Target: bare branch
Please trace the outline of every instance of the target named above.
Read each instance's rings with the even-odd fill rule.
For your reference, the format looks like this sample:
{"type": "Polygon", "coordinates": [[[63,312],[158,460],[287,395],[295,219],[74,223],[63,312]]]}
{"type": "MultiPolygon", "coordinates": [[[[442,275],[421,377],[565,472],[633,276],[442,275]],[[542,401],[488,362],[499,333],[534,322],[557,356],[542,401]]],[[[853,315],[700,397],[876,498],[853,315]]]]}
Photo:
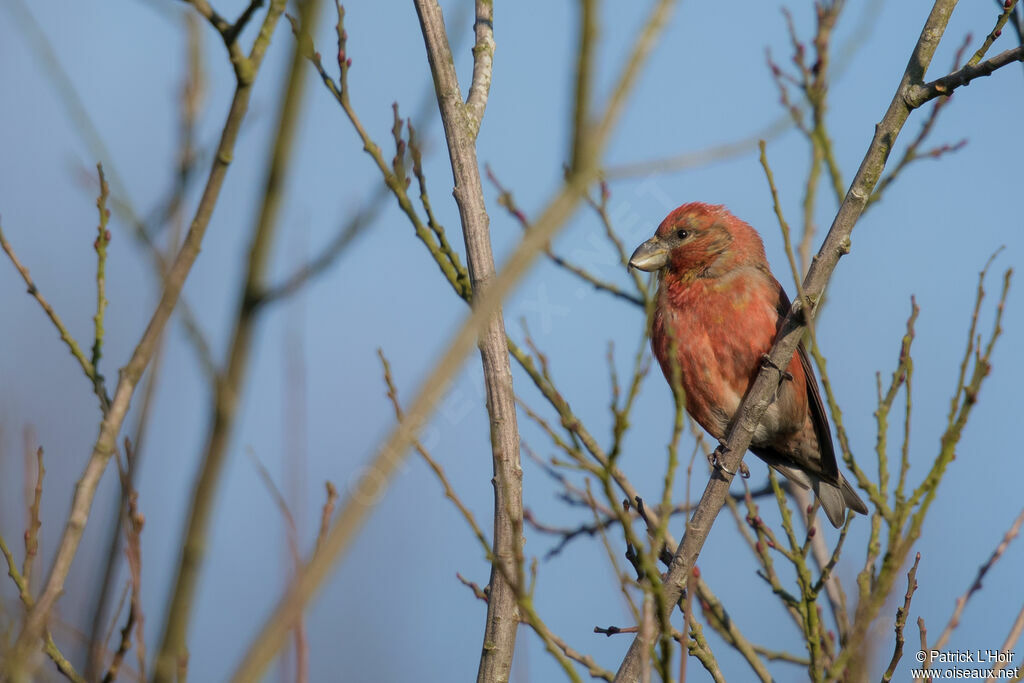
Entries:
{"type": "Polygon", "coordinates": [[[1019,61],[1024,61],[1024,46],[1020,46],[1001,53],[983,62],[973,65],[968,65],[948,75],[925,84],[911,86],[906,93],[905,97],[906,105],[911,109],[916,109],[928,101],[937,97],[949,95],[957,88],[967,85],[976,78],[988,76],[998,69],[1009,64],[1019,61]]]}
{"type": "Polygon", "coordinates": [[[77,485],[68,520],[52,564],[45,588],[26,619],[15,646],[15,652],[8,665],[18,675],[28,675],[29,658],[37,640],[44,630],[48,615],[61,593],[88,519],[97,485],[115,448],[117,437],[128,411],[135,388],[153,355],[165,325],[177,303],[186,279],[197,256],[232,158],[239,129],[247,111],[252,88],[252,81],[261,63],[278,19],[284,8],[284,0],[273,0],[258,37],[254,43],[242,74],[236,66],[237,85],[223,130],[217,154],[190,228],[165,280],[163,292],[146,329],[127,364],[122,368],[109,410],[101,423],[98,436],[83,474],[77,485]]]}
{"type": "Polygon", "coordinates": [[[474,309],[449,341],[443,354],[425,380],[419,392],[406,411],[405,418],[387,437],[371,463],[364,469],[352,488],[354,493],[340,511],[338,521],[325,540],[321,551],[309,561],[290,589],[281,599],[260,633],[250,646],[234,676],[235,681],[255,681],[283,641],[286,632],[282,629],[303,607],[317,590],[352,539],[404,456],[414,436],[412,425],[423,425],[438,403],[447,381],[460,366],[486,324],[499,308],[502,301],[533,263],[538,254],[571,215],[581,200],[589,183],[597,177],[599,154],[605,147],[624,100],[632,88],[639,69],[666,20],[672,0],[660,0],[634,46],[627,69],[607,106],[602,125],[595,131],[589,144],[590,150],[580,167],[571,169],[562,187],[539,215],[532,229],[509,257],[503,270],[496,275],[487,292],[473,297],[474,309]]]}
{"type": "MultiPolygon", "coordinates": [[[[875,134],[860,167],[817,256],[812,262],[803,284],[804,297],[797,299],[782,323],[769,357],[776,367],[784,367],[792,357],[828,281],[841,256],[849,252],[851,232],[881,174],[894,142],[912,110],[930,98],[926,96],[910,97],[921,82],[944,31],[955,4],[955,0],[937,0],[924,26],[896,92],[882,120],[876,127],[875,134]]],[[[727,495],[732,476],[715,469],[675,555],[665,581],[667,594],[673,604],[677,601],[685,581],[711,529],[713,522],[727,495]]],[[[736,471],[776,387],[777,376],[762,368],[743,400],[730,426],[724,445],[723,467],[732,472],[736,471]]],[[[639,681],[641,652],[647,648],[636,639],[617,673],[616,681],[639,681]]],[[[864,634],[856,629],[845,651],[853,652],[864,634]]],[[[999,65],[1011,62],[1005,57],[999,65]]]]}
{"type": "MultiPolygon", "coordinates": [[[[232,426],[246,374],[259,307],[254,303],[264,288],[270,253],[284,197],[284,179],[288,171],[294,139],[302,106],[304,85],[304,57],[296,44],[293,51],[289,75],[283,84],[274,142],[271,148],[260,210],[253,225],[245,280],[242,284],[228,354],[227,366],[221,381],[217,383],[201,467],[191,500],[174,587],[168,599],[161,645],[154,663],[154,682],[172,680],[176,663],[184,649],[197,585],[207,546],[206,542],[232,426]]],[[[302,5],[303,20],[313,21],[318,14],[319,2],[311,0],[302,5]]],[[[267,21],[276,14],[271,30],[285,7],[283,0],[273,0],[267,21]]],[[[255,54],[260,40],[252,47],[255,54]]]]}
{"type": "Polygon", "coordinates": [[[492,79],[492,65],[495,48],[493,33],[493,0],[475,0],[476,14],[474,25],[476,40],[473,50],[474,64],[471,84],[465,107],[470,127],[469,136],[475,139],[480,127],[486,107],[492,79]]]}
{"type": "Polygon", "coordinates": [[[908,617],[912,596],[917,588],[916,573],[921,556],[918,552],[913,565],[907,575],[908,585],[902,607],[898,609],[894,627],[896,638],[896,642],[893,655],[882,679],[883,683],[889,683],[902,656],[904,643],[903,631],[908,617]]]}
{"type": "MultiPolygon", "coordinates": [[[[524,588],[510,585],[508,578],[516,575],[515,563],[521,549],[522,509],[522,473],[518,427],[509,355],[501,309],[497,307],[481,326],[478,341],[486,390],[494,476],[494,520],[493,553],[486,624],[477,681],[483,683],[509,680],[519,620],[517,593],[524,588]]],[[[493,6],[489,0],[477,0],[475,59],[472,85],[467,104],[463,105],[450,47],[440,7],[435,0],[416,0],[415,4],[433,77],[454,179],[453,193],[460,215],[474,300],[485,297],[496,273],[490,239],[489,218],[485,204],[475,144],[489,92],[494,45],[493,36],[493,6]]]]}
{"type": "MultiPolygon", "coordinates": [[[[19,571],[16,560],[2,536],[0,536],[0,552],[4,557],[8,567],[8,573],[18,590],[20,598],[26,609],[31,610],[34,603],[28,584],[19,571]]],[[[79,675],[71,664],[58,649],[50,634],[49,629],[44,629],[44,645],[43,649],[64,676],[75,683],[85,683],[85,679],[79,675]]]]}

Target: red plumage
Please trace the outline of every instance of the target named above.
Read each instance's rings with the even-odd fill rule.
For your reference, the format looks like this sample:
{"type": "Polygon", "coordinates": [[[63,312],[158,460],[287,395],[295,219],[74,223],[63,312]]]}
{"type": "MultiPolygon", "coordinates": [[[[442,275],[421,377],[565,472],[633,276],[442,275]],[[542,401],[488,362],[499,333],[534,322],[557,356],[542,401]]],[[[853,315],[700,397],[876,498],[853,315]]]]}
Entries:
{"type": "MultiPolygon", "coordinates": [[[[714,439],[722,440],[746,390],[756,376],[789,307],[788,297],[769,269],[760,235],[750,226],[721,206],[693,203],[678,207],[663,220],[654,237],[639,246],[630,261],[634,267],[661,272],[651,333],[652,349],[669,381],[677,363],[688,412],[714,439]]],[[[787,374],[755,433],[749,450],[796,484],[813,490],[834,527],[842,526],[847,508],[866,514],[867,508],[838,470],[829,427],[815,377],[802,343],[786,368],[787,374]]]]}

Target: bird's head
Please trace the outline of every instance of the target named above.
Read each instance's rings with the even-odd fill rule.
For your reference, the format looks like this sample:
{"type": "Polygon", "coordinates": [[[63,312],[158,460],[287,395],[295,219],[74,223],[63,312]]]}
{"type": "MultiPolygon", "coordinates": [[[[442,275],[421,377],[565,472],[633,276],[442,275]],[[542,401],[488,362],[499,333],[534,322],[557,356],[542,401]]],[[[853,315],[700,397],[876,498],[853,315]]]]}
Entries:
{"type": "Polygon", "coordinates": [[[686,279],[701,277],[716,277],[735,268],[747,265],[761,265],[767,263],[761,238],[753,228],[733,215],[723,206],[694,202],[680,206],[669,214],[659,226],[654,236],[637,247],[630,259],[630,266],[647,272],[661,271],[686,279]]]}

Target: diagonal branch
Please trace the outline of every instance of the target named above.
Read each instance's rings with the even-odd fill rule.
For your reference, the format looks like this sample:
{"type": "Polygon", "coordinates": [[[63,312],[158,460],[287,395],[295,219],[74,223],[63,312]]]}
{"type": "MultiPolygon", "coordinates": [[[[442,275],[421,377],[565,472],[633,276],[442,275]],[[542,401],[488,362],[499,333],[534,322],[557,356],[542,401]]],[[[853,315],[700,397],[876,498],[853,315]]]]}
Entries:
{"type": "MultiPolygon", "coordinates": [[[[936,0],[914,49],[896,92],[882,120],[876,127],[874,136],[850,188],[816,257],[811,264],[803,285],[804,297],[797,298],[782,324],[769,358],[776,367],[784,367],[792,356],[840,258],[850,250],[850,234],[882,172],[889,153],[910,112],[928,101],[1016,59],[1000,55],[976,67],[965,69],[925,86],[921,84],[957,0],[936,0]],[[942,84],[942,91],[935,87],[936,82],[942,84]]],[[[673,558],[665,584],[669,605],[676,602],[716,517],[727,496],[732,476],[716,469],[710,480],[673,558]]],[[[737,470],[776,388],[779,376],[762,368],[740,405],[726,437],[722,459],[723,468],[733,472],[737,470]]],[[[616,681],[638,681],[641,675],[640,664],[645,646],[635,638],[616,676],[616,681]]],[[[859,643],[849,642],[845,648],[855,650],[859,643]]]]}

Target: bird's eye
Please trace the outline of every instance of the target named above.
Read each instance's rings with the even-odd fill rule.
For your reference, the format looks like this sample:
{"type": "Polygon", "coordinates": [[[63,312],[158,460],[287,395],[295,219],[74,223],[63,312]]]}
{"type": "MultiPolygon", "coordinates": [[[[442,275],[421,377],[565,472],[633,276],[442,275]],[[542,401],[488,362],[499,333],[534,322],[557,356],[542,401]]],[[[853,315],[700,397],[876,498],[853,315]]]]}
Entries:
{"type": "Polygon", "coordinates": [[[685,239],[689,234],[687,230],[683,229],[680,229],[675,232],[678,239],[685,239]]]}

